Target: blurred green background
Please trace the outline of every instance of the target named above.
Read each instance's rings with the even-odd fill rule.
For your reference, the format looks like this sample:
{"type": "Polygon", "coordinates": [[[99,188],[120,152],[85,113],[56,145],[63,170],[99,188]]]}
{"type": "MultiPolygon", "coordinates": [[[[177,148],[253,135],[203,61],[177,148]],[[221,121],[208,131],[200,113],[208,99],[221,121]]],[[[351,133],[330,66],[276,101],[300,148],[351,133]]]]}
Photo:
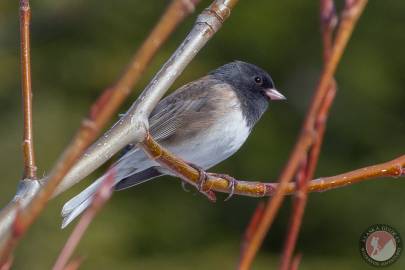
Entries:
{"type": "MultiPolygon", "coordinates": [[[[47,173],[71,138],[91,103],[103,89],[114,82],[166,7],[169,1],[44,0],[32,2],[32,72],[34,93],[35,143],[40,175],[47,173]]],[[[240,2],[222,29],[197,56],[176,82],[172,89],[201,76],[222,64],[237,59],[254,63],[268,70],[279,88],[288,98],[288,102],[274,103],[240,151],[212,171],[228,173],[238,178],[268,181],[276,179],[287,159],[298,133],[322,65],[317,1],[279,1],[257,0],[240,2]]],[[[237,262],[241,236],[259,199],[234,196],[230,201],[213,204],[194,192],[186,193],[181,189],[179,181],[167,177],[116,194],[91,226],[76,253],[84,256],[83,269],[234,269],[237,262]]],[[[389,160],[405,152],[405,53],[405,1],[370,1],[349,45],[336,75],[339,91],[331,113],[316,176],[333,175],[360,167],[389,160]]],[[[380,179],[322,193],[311,194],[298,244],[298,250],[303,253],[301,269],[373,269],[360,258],[358,245],[360,234],[369,226],[376,223],[385,223],[395,227],[405,239],[405,184],[403,179],[380,179]]],[[[22,124],[19,68],[18,1],[2,0],[0,6],[0,155],[2,177],[0,184],[0,205],[5,205],[13,196],[22,169],[21,150],[22,124]]],[[[73,188],[52,202],[29,232],[16,252],[14,269],[49,269],[74,226],[60,231],[60,208],[66,200],[78,192],[103,170],[99,170],[84,183],[73,188]]],[[[284,239],[291,205],[287,199],[252,269],[275,269],[284,239]]],[[[126,109],[182,40],[193,24],[197,14],[193,14],[174,34],[156,57],[122,111],[126,109]]],[[[404,255],[388,269],[405,269],[404,255]]],[[[208,5],[210,1],[202,1],[197,11],[208,5]]]]}

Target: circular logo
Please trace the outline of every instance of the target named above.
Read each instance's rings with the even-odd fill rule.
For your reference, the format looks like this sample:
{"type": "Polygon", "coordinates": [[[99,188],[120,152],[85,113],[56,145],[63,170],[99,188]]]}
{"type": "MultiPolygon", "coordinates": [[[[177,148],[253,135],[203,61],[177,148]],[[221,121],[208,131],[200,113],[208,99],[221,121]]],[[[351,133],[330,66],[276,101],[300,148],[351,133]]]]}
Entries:
{"type": "Polygon", "coordinates": [[[402,251],[402,242],[401,238],[399,234],[395,229],[388,225],[384,224],[377,224],[370,226],[367,230],[363,232],[360,238],[360,252],[365,261],[374,266],[387,266],[395,262],[399,257],[402,251]]]}

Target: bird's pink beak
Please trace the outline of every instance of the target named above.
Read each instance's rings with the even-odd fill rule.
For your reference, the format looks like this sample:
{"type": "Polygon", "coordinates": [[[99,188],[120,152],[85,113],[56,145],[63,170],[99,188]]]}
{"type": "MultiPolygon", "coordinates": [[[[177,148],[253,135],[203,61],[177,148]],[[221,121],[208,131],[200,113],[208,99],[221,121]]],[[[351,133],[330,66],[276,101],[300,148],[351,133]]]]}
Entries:
{"type": "Polygon", "coordinates": [[[271,89],[266,89],[265,92],[266,96],[270,98],[272,100],[286,100],[286,97],[280,93],[280,92],[275,89],[269,88],[271,89]]]}

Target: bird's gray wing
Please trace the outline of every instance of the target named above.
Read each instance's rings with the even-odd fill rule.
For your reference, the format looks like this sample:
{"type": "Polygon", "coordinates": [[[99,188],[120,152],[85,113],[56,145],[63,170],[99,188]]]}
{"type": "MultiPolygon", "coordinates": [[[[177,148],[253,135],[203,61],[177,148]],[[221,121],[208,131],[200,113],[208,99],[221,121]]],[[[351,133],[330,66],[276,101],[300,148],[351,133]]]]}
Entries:
{"type": "Polygon", "coordinates": [[[185,85],[174,92],[162,100],[152,112],[149,120],[150,126],[150,133],[155,140],[164,144],[175,137],[179,140],[181,136],[192,136],[192,130],[199,130],[207,128],[213,121],[214,112],[217,113],[218,104],[215,92],[227,87],[220,81],[209,76],[207,76],[185,85]]]}

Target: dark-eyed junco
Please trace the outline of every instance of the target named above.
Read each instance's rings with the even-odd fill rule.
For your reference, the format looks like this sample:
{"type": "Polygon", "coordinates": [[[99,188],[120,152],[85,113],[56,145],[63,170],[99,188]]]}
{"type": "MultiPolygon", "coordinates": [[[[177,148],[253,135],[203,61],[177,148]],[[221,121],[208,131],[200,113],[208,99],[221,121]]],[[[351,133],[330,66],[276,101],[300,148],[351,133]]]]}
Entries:
{"type": "MultiPolygon", "coordinates": [[[[150,115],[150,132],[154,139],[167,149],[187,162],[203,169],[207,169],[226,159],[237,151],[244,143],[255,125],[267,108],[270,100],[280,100],[286,98],[275,89],[272,79],[268,73],[255,65],[239,61],[234,61],[218,68],[207,75],[180,88],[162,100],[150,115]]],[[[133,146],[113,165],[115,169],[115,190],[122,190],[139,184],[162,175],[173,175],[154,161],[148,158],[142,149],[133,146]]],[[[82,192],[65,204],[62,210],[63,221],[62,229],[89,206],[93,194],[105,177],[101,177],[82,192]]]]}

